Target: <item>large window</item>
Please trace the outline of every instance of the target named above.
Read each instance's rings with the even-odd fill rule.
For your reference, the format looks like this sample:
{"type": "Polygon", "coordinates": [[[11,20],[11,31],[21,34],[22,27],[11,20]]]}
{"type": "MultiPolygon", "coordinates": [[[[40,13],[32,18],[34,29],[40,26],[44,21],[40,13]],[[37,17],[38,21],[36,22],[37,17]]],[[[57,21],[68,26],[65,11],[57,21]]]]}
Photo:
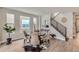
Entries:
{"type": "MultiPolygon", "coordinates": [[[[14,21],[15,15],[13,14],[7,13],[6,16],[6,22],[8,26],[14,27],[14,21]]],[[[15,33],[14,31],[13,33],[15,33]]]]}
{"type": "Polygon", "coordinates": [[[26,19],[22,20],[22,26],[23,28],[27,28],[28,30],[29,26],[29,20],[24,20],[26,19]]]}
{"type": "Polygon", "coordinates": [[[21,28],[25,30],[29,30],[30,28],[30,17],[22,16],[20,16],[21,22],[21,28]]]}
{"type": "Polygon", "coordinates": [[[7,13],[6,16],[7,16],[7,20],[6,21],[8,25],[14,27],[14,14],[7,13]]]}

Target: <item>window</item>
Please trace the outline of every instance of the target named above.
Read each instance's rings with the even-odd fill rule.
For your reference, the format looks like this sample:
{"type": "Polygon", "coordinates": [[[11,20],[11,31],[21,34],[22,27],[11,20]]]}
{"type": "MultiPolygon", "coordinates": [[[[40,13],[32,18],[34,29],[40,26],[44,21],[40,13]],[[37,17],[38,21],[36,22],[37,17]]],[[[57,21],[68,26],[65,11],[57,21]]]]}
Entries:
{"type": "Polygon", "coordinates": [[[20,16],[21,22],[21,28],[27,30],[31,29],[30,28],[30,17],[22,16],[20,16]]]}
{"type": "Polygon", "coordinates": [[[36,26],[37,24],[37,18],[34,17],[33,20],[33,22],[36,26]]]}
{"type": "Polygon", "coordinates": [[[14,25],[14,14],[11,14],[7,13],[7,21],[6,21],[8,25],[13,27],[14,25]]]}
{"type": "Polygon", "coordinates": [[[29,20],[24,20],[26,19],[22,20],[22,27],[25,28],[29,28],[29,20]]]}
{"type": "MultiPolygon", "coordinates": [[[[6,16],[6,22],[8,26],[14,27],[14,14],[7,13],[6,16]]],[[[13,34],[15,33],[14,31],[13,34]]]]}
{"type": "Polygon", "coordinates": [[[34,30],[37,30],[37,18],[35,16],[33,19],[33,24],[34,30]]]}

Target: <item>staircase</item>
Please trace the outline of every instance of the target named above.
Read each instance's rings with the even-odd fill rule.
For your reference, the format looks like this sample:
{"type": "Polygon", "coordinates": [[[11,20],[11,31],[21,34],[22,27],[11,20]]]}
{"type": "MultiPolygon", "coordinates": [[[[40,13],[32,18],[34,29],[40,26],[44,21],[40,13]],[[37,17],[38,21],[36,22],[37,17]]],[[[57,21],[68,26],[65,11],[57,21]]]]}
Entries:
{"type": "Polygon", "coordinates": [[[55,19],[56,16],[60,15],[59,14],[59,13],[54,17],[52,18],[51,16],[50,21],[50,23],[52,27],[56,29],[59,33],[65,37],[65,41],[68,41],[67,36],[67,28],[63,25],[57,21],[55,19]]]}

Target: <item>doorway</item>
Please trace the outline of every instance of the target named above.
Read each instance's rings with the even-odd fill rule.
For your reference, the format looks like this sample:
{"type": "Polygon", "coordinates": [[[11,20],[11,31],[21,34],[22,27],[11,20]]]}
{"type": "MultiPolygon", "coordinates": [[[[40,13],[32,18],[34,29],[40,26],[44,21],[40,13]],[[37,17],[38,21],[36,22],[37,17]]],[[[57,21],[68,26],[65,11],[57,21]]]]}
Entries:
{"type": "Polygon", "coordinates": [[[73,38],[78,38],[79,36],[79,14],[75,13],[72,15],[74,15],[73,26],[74,24],[73,29],[73,38]]]}
{"type": "Polygon", "coordinates": [[[30,17],[24,16],[20,16],[20,20],[21,22],[20,23],[22,32],[23,31],[27,31],[25,32],[30,33],[30,17]]]}
{"type": "Polygon", "coordinates": [[[76,24],[75,22],[76,28],[76,33],[79,33],[79,15],[76,15],[75,18],[76,24]]]}
{"type": "Polygon", "coordinates": [[[75,38],[79,37],[79,13],[75,12],[73,14],[73,38],[75,38]]]}

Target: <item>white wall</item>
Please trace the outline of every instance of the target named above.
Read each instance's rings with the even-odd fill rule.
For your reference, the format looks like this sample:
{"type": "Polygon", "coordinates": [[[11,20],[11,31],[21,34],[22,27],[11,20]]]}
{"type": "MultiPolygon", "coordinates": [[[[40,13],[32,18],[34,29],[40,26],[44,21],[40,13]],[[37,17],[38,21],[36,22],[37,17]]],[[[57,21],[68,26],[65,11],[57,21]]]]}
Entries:
{"type": "Polygon", "coordinates": [[[50,25],[50,14],[46,14],[48,15],[43,15],[41,18],[41,27],[43,27],[45,23],[45,19],[47,22],[46,24],[50,25]]]}
{"type": "MultiPolygon", "coordinates": [[[[30,22],[30,27],[31,25],[30,29],[32,32],[33,28],[33,17],[36,17],[38,22],[39,20],[39,16],[26,13],[20,11],[12,10],[4,8],[0,8],[1,9],[0,14],[1,15],[0,22],[0,26],[1,30],[0,33],[1,31],[0,35],[1,35],[0,39],[3,41],[5,41],[8,36],[7,34],[3,29],[4,24],[6,24],[6,19],[7,21],[6,14],[9,13],[16,15],[15,16],[14,22],[15,21],[14,23],[16,24],[14,24],[16,29],[15,33],[13,35],[12,33],[12,38],[15,39],[24,38],[24,35],[22,31],[21,33],[21,28],[20,24],[21,26],[20,21],[20,16],[29,16],[31,21],[30,22]]],[[[37,26],[39,27],[39,23],[37,26]]]]}
{"type": "Polygon", "coordinates": [[[54,19],[63,25],[66,26],[67,30],[67,35],[68,37],[72,37],[73,35],[73,13],[71,12],[64,12],[66,13],[61,13],[54,19]],[[64,23],[60,20],[64,17],[68,18],[67,19],[67,21],[68,22],[64,23]]]}
{"type": "MultiPolygon", "coordinates": [[[[71,12],[66,13],[68,12],[64,13],[60,13],[55,19],[57,21],[67,27],[67,36],[69,37],[73,36],[73,13],[71,12]],[[67,17],[67,21],[64,25],[64,23],[62,23],[61,19],[63,18],[61,17],[65,17],[63,16],[67,17]]],[[[50,14],[46,15],[43,15],[41,21],[43,25],[45,23],[42,21],[47,20],[49,21],[47,22],[50,26],[50,29],[51,33],[56,34],[57,38],[64,40],[66,39],[57,31],[50,25],[50,14]]],[[[41,27],[42,29],[42,26],[41,27]]]]}
{"type": "Polygon", "coordinates": [[[4,22],[3,18],[4,18],[2,13],[2,9],[0,7],[0,41],[2,41],[2,25],[4,22]],[[2,22],[3,22],[3,23],[2,24],[2,22]]]}

